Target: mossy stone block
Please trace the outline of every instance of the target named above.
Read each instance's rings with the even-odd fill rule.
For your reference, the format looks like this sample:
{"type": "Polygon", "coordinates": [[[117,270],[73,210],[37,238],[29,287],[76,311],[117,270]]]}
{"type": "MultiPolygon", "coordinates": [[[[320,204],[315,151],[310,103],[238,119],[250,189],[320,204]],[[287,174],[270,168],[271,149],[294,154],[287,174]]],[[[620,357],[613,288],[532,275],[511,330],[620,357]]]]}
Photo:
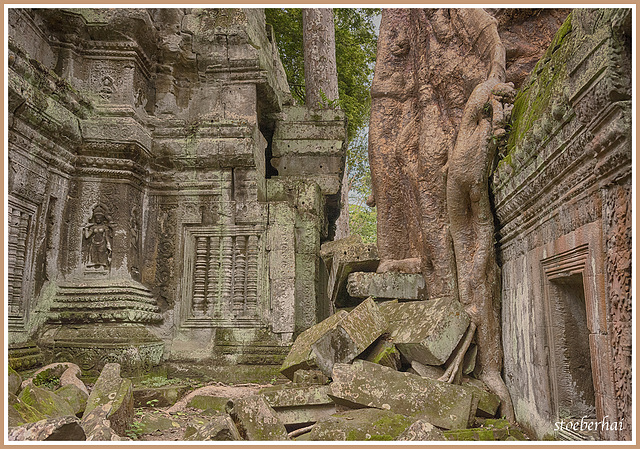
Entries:
{"type": "Polygon", "coordinates": [[[323,441],[392,441],[413,423],[415,419],[387,410],[372,408],[365,408],[356,410],[351,410],[334,414],[318,422],[310,432],[302,438],[296,440],[323,441]]]}
{"type": "Polygon", "coordinates": [[[230,416],[226,414],[220,414],[202,422],[198,422],[191,425],[185,430],[184,440],[189,441],[237,441],[242,439],[239,432],[230,416]]]}
{"type": "Polygon", "coordinates": [[[95,408],[105,405],[109,405],[109,409],[107,417],[111,423],[111,427],[118,435],[123,436],[133,421],[133,389],[131,380],[120,377],[120,365],[117,363],[108,363],[104,367],[88,399],[83,418],[92,412],[95,408]]]}
{"type": "Polygon", "coordinates": [[[78,415],[84,412],[88,399],[88,395],[78,387],[72,384],[68,384],[56,390],[55,393],[58,396],[68,402],[74,411],[74,415],[78,415]]]}
{"type": "Polygon", "coordinates": [[[421,417],[436,426],[446,429],[465,429],[476,413],[477,400],[471,392],[462,387],[404,372],[399,372],[387,367],[357,359],[353,364],[335,364],[330,396],[336,403],[352,407],[373,407],[390,410],[408,416],[421,417]]]}
{"type": "Polygon", "coordinates": [[[433,300],[390,303],[380,308],[388,323],[391,339],[404,357],[410,361],[416,360],[424,365],[441,365],[445,363],[456,347],[470,323],[470,318],[459,301],[446,298],[441,298],[433,300]]]}
{"type": "Polygon", "coordinates": [[[271,407],[289,407],[311,405],[332,404],[333,402],[328,395],[330,388],[328,385],[322,386],[295,386],[272,387],[261,390],[260,393],[271,407]]]}
{"type": "Polygon", "coordinates": [[[442,431],[424,419],[418,419],[401,434],[395,439],[398,441],[443,441],[445,438],[442,431]]]}
{"type": "Polygon", "coordinates": [[[283,423],[281,422],[276,413],[269,405],[263,397],[259,395],[256,395],[236,400],[229,404],[228,409],[231,416],[243,439],[255,441],[278,441],[289,440],[288,433],[283,423]]]}
{"type": "MultiPolygon", "coordinates": [[[[54,392],[29,384],[22,391],[18,397],[20,401],[36,410],[46,417],[51,418],[66,416],[75,415],[75,411],[67,400],[57,395],[54,392]]],[[[30,420],[41,415],[37,414],[32,416],[28,422],[35,422],[30,420]]]]}
{"type": "Polygon", "coordinates": [[[387,321],[372,298],[368,298],[356,307],[324,335],[311,345],[313,355],[318,366],[325,375],[331,376],[334,363],[346,363],[351,361],[366,349],[388,329],[387,321]]]}
{"type": "Polygon", "coordinates": [[[18,394],[20,390],[22,382],[22,379],[19,373],[18,373],[10,366],[8,366],[8,392],[15,394],[18,394]]]}
{"type": "Polygon", "coordinates": [[[32,422],[36,422],[47,418],[43,413],[22,401],[14,394],[9,392],[8,395],[8,426],[13,427],[32,422]]]}
{"type": "Polygon", "coordinates": [[[310,347],[349,314],[345,311],[340,311],[300,334],[295,341],[280,370],[283,375],[292,380],[295,372],[299,369],[312,369],[317,367],[314,355],[310,347]]]}

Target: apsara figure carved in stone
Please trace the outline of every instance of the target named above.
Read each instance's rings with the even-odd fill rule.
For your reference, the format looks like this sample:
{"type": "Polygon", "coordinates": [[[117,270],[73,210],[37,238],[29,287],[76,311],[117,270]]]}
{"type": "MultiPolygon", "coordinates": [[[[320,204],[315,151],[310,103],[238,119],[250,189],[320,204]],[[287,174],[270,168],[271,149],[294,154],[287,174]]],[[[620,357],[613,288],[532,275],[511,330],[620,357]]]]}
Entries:
{"type": "Polygon", "coordinates": [[[110,223],[109,215],[105,207],[99,204],[94,209],[88,224],[84,226],[84,237],[88,242],[88,249],[86,266],[89,268],[107,270],[111,267],[113,238],[113,229],[110,223]]]}

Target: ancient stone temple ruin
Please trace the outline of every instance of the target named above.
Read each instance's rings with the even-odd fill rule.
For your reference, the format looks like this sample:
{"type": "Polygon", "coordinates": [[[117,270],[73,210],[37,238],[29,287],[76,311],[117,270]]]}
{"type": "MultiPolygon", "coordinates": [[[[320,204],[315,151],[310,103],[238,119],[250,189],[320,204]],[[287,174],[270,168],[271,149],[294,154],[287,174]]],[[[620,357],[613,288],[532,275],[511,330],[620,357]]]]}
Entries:
{"type": "Polygon", "coordinates": [[[540,435],[552,433],[555,421],[564,417],[584,417],[619,424],[604,429],[602,436],[607,439],[630,439],[633,424],[631,387],[632,308],[631,283],[631,119],[631,11],[627,9],[575,9],[569,16],[521,90],[514,106],[511,136],[493,177],[493,189],[498,226],[497,234],[502,264],[502,297],[505,380],[511,392],[517,416],[540,435]]]}
{"type": "Polygon", "coordinates": [[[372,93],[369,152],[378,223],[378,244],[364,244],[357,234],[336,240],[336,222],[340,213],[346,148],[346,122],[341,110],[307,108],[293,103],[271,29],[262,9],[11,9],[8,18],[8,323],[10,376],[9,439],[45,439],[69,424],[82,440],[130,439],[135,409],[149,418],[144,403],[163,401],[173,440],[524,440],[567,439],[632,440],[632,90],[632,9],[383,9],[372,93]],[[140,373],[158,365],[176,367],[272,368],[274,386],[242,384],[234,391],[218,380],[187,394],[192,385],[133,389],[140,373]],[[60,414],[34,413],[25,397],[60,396],[64,377],[85,393],[82,412],[65,400],[60,414]],[[36,375],[57,370],[61,388],[49,393],[35,385],[36,375]],[[179,420],[176,410],[201,409],[202,422],[179,420]],[[558,425],[582,420],[596,429],[562,429],[558,425]],[[50,362],[71,362],[47,368],[33,369],[50,362]]]}
{"type": "Polygon", "coordinates": [[[252,363],[278,363],[297,333],[329,315],[329,307],[322,301],[323,275],[319,257],[320,241],[332,238],[344,165],[345,120],[341,111],[309,109],[293,105],[280,59],[262,9],[10,9],[9,14],[9,133],[8,179],[9,234],[8,297],[10,357],[14,366],[24,368],[42,359],[77,361],[84,369],[98,369],[108,361],[140,366],[160,363],[160,359],[252,363]]]}

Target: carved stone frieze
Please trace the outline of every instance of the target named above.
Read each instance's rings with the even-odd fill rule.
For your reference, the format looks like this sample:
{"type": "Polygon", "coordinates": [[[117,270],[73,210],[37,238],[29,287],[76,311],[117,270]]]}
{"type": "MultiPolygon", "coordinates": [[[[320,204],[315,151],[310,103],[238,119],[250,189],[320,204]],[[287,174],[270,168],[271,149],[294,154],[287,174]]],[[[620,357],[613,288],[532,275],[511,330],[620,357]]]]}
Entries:
{"type": "Polygon", "coordinates": [[[613,351],[613,371],[616,403],[621,416],[625,418],[626,426],[623,430],[624,439],[631,439],[633,413],[632,392],[632,367],[631,360],[633,343],[632,334],[632,297],[631,282],[632,278],[631,263],[632,235],[631,219],[632,215],[630,183],[612,186],[604,191],[603,211],[604,227],[604,233],[606,244],[606,275],[610,305],[611,339],[613,351]]]}
{"type": "Polygon", "coordinates": [[[585,399],[568,400],[578,386],[591,400],[580,405],[585,410],[571,412],[624,423],[622,428],[600,430],[601,439],[630,439],[632,427],[631,394],[631,208],[630,187],[631,165],[630,51],[631,11],[627,9],[579,9],[573,11],[554,39],[551,47],[524,85],[515,102],[510,140],[493,177],[498,244],[503,276],[502,294],[505,350],[505,372],[514,402],[519,403],[518,419],[541,437],[553,432],[552,422],[585,399]],[[589,247],[587,259],[577,271],[572,256],[589,247]],[[558,338],[563,322],[578,327],[558,338]],[[582,358],[583,362],[571,364],[571,357],[582,358]],[[530,360],[534,363],[523,367],[520,360],[530,360]],[[558,260],[565,260],[557,271],[554,265],[558,260]]]}
{"type": "MultiPolygon", "coordinates": [[[[323,300],[315,296],[318,279],[314,270],[287,274],[287,292],[304,283],[304,299],[289,295],[274,308],[271,301],[280,291],[269,284],[269,258],[264,236],[270,224],[266,184],[269,147],[278,114],[292,101],[281,62],[261,9],[65,8],[9,8],[9,192],[13,200],[8,218],[11,230],[10,323],[12,341],[25,341],[28,333],[36,335],[48,359],[77,360],[93,370],[112,360],[134,367],[160,363],[161,357],[236,362],[241,351],[249,362],[280,360],[294,330],[276,323],[280,315],[323,300]],[[171,342],[172,354],[163,354],[163,342],[171,342]]],[[[319,248],[320,235],[334,219],[325,197],[339,194],[340,178],[329,173],[320,176],[292,166],[290,175],[308,184],[313,193],[285,199],[312,223],[313,232],[300,246],[319,248]]],[[[297,112],[315,117],[306,123],[308,145],[326,148],[333,142],[332,157],[344,164],[344,114],[330,109],[319,114],[298,106],[297,112]]],[[[281,117],[279,131],[294,131],[296,119],[281,117]]]]}

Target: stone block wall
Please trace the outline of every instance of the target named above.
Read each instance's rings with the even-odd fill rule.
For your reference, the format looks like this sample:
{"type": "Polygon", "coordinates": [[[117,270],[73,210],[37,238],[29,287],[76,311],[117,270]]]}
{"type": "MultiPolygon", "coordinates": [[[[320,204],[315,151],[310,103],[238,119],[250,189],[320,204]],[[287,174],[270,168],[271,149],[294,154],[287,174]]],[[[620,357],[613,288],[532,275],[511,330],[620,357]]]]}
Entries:
{"type": "Polygon", "coordinates": [[[10,342],[22,345],[34,337],[48,358],[74,358],[91,368],[132,356],[139,362],[157,363],[161,359],[256,363],[277,363],[295,335],[325,316],[319,267],[319,241],[328,239],[339,208],[340,183],[344,170],[345,121],[341,111],[310,110],[293,106],[282,65],[262,9],[97,9],[91,8],[39,9],[9,9],[9,301],[10,342]],[[309,162],[326,160],[332,164],[309,171],[309,162]],[[295,139],[296,145],[281,147],[285,139],[295,139]],[[117,337],[110,343],[101,340],[109,333],[117,337]]]}
{"type": "Polygon", "coordinates": [[[498,244],[502,273],[502,310],[505,380],[511,393],[518,421],[540,438],[553,433],[556,422],[584,417],[609,423],[600,434],[605,439],[631,439],[631,393],[631,20],[631,11],[627,9],[575,9],[560,29],[550,47],[520,90],[514,107],[510,140],[494,174],[493,189],[498,225],[498,244]]]}

